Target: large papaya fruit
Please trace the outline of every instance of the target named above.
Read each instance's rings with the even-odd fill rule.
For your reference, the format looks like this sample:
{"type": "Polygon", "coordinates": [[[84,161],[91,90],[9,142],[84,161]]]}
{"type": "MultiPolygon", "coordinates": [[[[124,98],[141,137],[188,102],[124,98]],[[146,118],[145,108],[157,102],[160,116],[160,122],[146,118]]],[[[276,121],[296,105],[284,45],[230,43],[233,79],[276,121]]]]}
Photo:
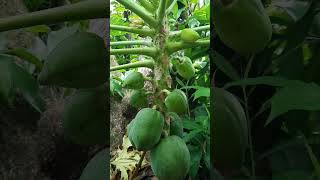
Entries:
{"type": "Polygon", "coordinates": [[[129,99],[129,104],[132,106],[136,108],[146,107],[148,104],[147,96],[145,92],[142,90],[133,90],[129,99]]]}
{"type": "Polygon", "coordinates": [[[103,39],[95,34],[86,32],[80,32],[72,35],[61,42],[55,48],[48,56],[48,57],[39,76],[39,80],[40,84],[47,85],[56,85],[65,87],[76,88],[91,88],[96,87],[102,84],[107,81],[107,66],[106,62],[108,55],[103,39]]]}
{"type": "Polygon", "coordinates": [[[108,118],[106,88],[101,86],[97,88],[83,89],[77,90],[74,94],[65,105],[62,117],[63,121],[62,123],[64,131],[65,137],[70,140],[74,143],[83,145],[102,144],[108,144],[109,142],[107,137],[109,128],[107,126],[108,118]]]}
{"type": "Polygon", "coordinates": [[[146,151],[151,149],[159,142],[162,132],[164,125],[164,118],[162,114],[158,111],[150,108],[144,108],[139,111],[136,115],[134,119],[128,124],[128,136],[130,141],[135,148],[140,151],[146,151]]]}
{"type": "Polygon", "coordinates": [[[184,114],[188,112],[189,106],[187,98],[184,92],[178,89],[175,89],[166,97],[165,102],[166,107],[169,113],[170,112],[174,112],[178,114],[184,114]]]}
{"type": "Polygon", "coordinates": [[[187,79],[187,80],[193,77],[195,73],[195,70],[193,66],[192,62],[190,58],[185,56],[181,62],[180,61],[175,63],[175,66],[179,75],[185,79],[187,79]]]}
{"type": "Polygon", "coordinates": [[[223,89],[219,88],[213,88],[213,123],[212,140],[211,145],[213,154],[213,161],[216,167],[219,167],[225,169],[235,169],[240,168],[244,161],[245,151],[248,144],[247,123],[244,111],[241,105],[238,101],[234,95],[223,89]]]}
{"type": "Polygon", "coordinates": [[[130,89],[142,89],[144,86],[144,79],[143,75],[139,72],[134,71],[127,75],[127,76],[124,81],[122,86],[125,88],[130,89]]]}
{"type": "Polygon", "coordinates": [[[151,150],[151,166],[152,170],[159,180],[183,180],[187,174],[189,170],[190,164],[190,153],[187,146],[183,140],[179,137],[174,135],[175,136],[169,136],[161,140],[159,144],[155,148],[151,150]]]}
{"type": "Polygon", "coordinates": [[[272,34],[272,28],[270,20],[260,0],[232,0],[230,1],[216,0],[213,5],[213,22],[215,26],[216,32],[222,41],[228,46],[234,50],[241,54],[256,53],[264,49],[271,38],[272,34]]]}
{"type": "Polygon", "coordinates": [[[184,28],[181,32],[180,36],[181,40],[188,43],[192,43],[198,40],[199,38],[200,40],[200,35],[195,31],[191,29],[187,28],[185,30],[184,28]]]}

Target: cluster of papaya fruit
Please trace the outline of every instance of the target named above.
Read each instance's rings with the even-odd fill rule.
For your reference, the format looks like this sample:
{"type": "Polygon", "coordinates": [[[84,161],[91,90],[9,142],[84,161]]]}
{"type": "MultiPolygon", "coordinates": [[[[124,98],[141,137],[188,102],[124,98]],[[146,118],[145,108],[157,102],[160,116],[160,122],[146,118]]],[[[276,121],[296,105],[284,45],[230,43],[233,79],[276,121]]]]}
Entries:
{"type": "Polygon", "coordinates": [[[146,94],[143,88],[145,80],[144,76],[140,73],[135,71],[128,74],[123,83],[123,87],[129,89],[134,89],[129,101],[131,105],[142,109],[138,112],[133,120],[128,124],[127,133],[130,141],[135,148],[140,151],[150,151],[151,155],[151,167],[156,176],[161,180],[179,180],[184,178],[188,172],[190,164],[190,154],[187,145],[182,139],[183,128],[182,121],[179,116],[187,113],[189,108],[187,97],[183,91],[176,89],[171,92],[168,92],[165,102],[166,110],[171,118],[170,129],[169,135],[165,135],[163,132],[165,125],[165,119],[163,114],[154,108],[148,108],[146,94]]]}

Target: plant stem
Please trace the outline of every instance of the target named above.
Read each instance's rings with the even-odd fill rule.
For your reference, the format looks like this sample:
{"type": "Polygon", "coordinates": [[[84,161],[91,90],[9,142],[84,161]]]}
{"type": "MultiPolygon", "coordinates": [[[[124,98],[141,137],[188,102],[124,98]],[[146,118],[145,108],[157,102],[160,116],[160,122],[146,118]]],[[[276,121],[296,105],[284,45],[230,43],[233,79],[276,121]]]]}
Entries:
{"type": "Polygon", "coordinates": [[[152,42],[146,41],[140,40],[142,41],[124,41],[110,42],[110,46],[126,45],[139,45],[152,46],[152,42]]]}
{"type": "Polygon", "coordinates": [[[142,6],[151,13],[152,13],[156,12],[156,8],[149,2],[146,0],[139,0],[139,2],[141,5],[142,6]]]}
{"type": "Polygon", "coordinates": [[[163,20],[165,16],[166,6],[166,4],[167,0],[160,0],[159,9],[158,7],[157,14],[157,20],[160,26],[163,22],[163,20]]]}
{"type": "MultiPolygon", "coordinates": [[[[201,31],[211,30],[210,29],[210,25],[206,25],[204,26],[203,26],[192,28],[191,29],[198,32],[201,31]]],[[[171,31],[169,34],[170,37],[177,36],[179,36],[180,35],[182,31],[171,31]]]]}
{"type": "Polygon", "coordinates": [[[130,180],[133,180],[134,178],[134,176],[135,178],[141,166],[143,161],[146,154],[146,151],[143,151],[143,153],[136,168],[135,169],[131,177],[130,176],[130,180]]]}
{"type": "MultiPolygon", "coordinates": [[[[251,123],[248,104],[248,98],[246,92],[245,86],[242,86],[242,88],[244,99],[245,111],[247,122],[248,133],[248,137],[250,153],[251,164],[252,178],[254,180],[256,179],[255,170],[255,164],[254,153],[252,140],[251,133],[251,123]]],[[[248,78],[249,72],[251,68],[252,64],[253,61],[255,56],[253,55],[252,55],[246,67],[244,75],[244,79],[248,78]]]]}
{"type": "Polygon", "coordinates": [[[147,48],[132,48],[116,49],[111,49],[110,52],[111,55],[124,54],[131,54],[144,55],[152,57],[155,57],[157,53],[157,49],[155,48],[149,47],[145,47],[147,48]]]}
{"type": "Polygon", "coordinates": [[[196,47],[203,46],[209,46],[210,44],[210,40],[199,40],[193,43],[177,42],[171,42],[167,43],[166,47],[169,54],[171,54],[177,51],[183,50],[184,49],[196,47]]]}
{"type": "Polygon", "coordinates": [[[157,26],[157,22],[153,16],[153,15],[147,12],[146,11],[145,9],[136,3],[130,0],[117,0],[117,1],[128,9],[135,13],[137,15],[141,18],[152,27],[156,27],[157,26]]]}
{"type": "Polygon", "coordinates": [[[69,5],[39,11],[10,17],[0,19],[0,32],[5,31],[22,28],[38,25],[45,24],[50,24],[67,21],[76,20],[89,19],[104,18],[109,17],[109,2],[104,0],[89,0],[69,5]]]}
{"type": "Polygon", "coordinates": [[[155,33],[155,31],[151,29],[140,29],[131,27],[116,25],[110,25],[110,30],[115,30],[127,32],[133,33],[141,35],[149,36],[153,36],[155,33]]]}
{"type": "Polygon", "coordinates": [[[144,67],[153,68],[154,65],[154,61],[152,60],[142,60],[144,61],[140,61],[132,63],[116,66],[111,67],[110,70],[111,71],[122,70],[120,69],[135,68],[144,67]]]}

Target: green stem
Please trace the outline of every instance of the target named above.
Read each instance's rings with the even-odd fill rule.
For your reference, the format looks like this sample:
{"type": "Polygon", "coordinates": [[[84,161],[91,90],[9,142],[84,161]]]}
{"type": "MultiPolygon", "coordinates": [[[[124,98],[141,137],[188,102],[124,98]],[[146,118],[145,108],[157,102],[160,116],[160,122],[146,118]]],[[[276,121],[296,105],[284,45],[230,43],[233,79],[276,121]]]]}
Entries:
{"type": "MultiPolygon", "coordinates": [[[[203,31],[210,30],[210,25],[206,25],[204,26],[197,27],[193,28],[190,29],[194,29],[193,30],[198,32],[200,31],[203,31]]],[[[177,36],[179,36],[180,35],[182,31],[171,31],[169,34],[170,37],[177,36]]]]}
{"type": "Polygon", "coordinates": [[[109,17],[109,2],[104,0],[89,0],[77,3],[40,11],[14,16],[0,19],[0,32],[5,31],[22,28],[38,25],[45,24],[51,24],[60,22],[77,20],[88,19],[104,18],[109,17]]]}
{"type": "Polygon", "coordinates": [[[111,55],[128,54],[147,55],[145,56],[155,57],[157,53],[157,49],[155,48],[149,47],[145,47],[147,48],[132,48],[116,49],[111,49],[110,52],[111,55]]]}
{"type": "MultiPolygon", "coordinates": [[[[248,99],[246,91],[246,86],[242,86],[242,89],[244,97],[245,112],[247,120],[248,136],[249,145],[250,153],[251,164],[252,176],[253,180],[257,179],[256,178],[255,171],[255,164],[254,153],[252,140],[251,133],[251,123],[248,104],[248,99]]],[[[244,75],[244,79],[247,79],[249,74],[250,68],[251,70],[252,63],[254,59],[254,55],[252,55],[246,67],[244,75]]]]}
{"type": "Polygon", "coordinates": [[[140,61],[132,63],[122,65],[114,66],[110,68],[110,71],[123,70],[121,69],[135,68],[144,67],[153,68],[154,64],[154,61],[152,60],[142,60],[144,61],[140,61]]]}
{"type": "Polygon", "coordinates": [[[152,46],[152,42],[145,41],[141,40],[142,41],[124,41],[110,42],[110,46],[126,45],[139,45],[152,46]]]}
{"type": "Polygon", "coordinates": [[[155,31],[151,29],[140,29],[131,27],[116,25],[110,25],[110,30],[115,30],[127,32],[133,33],[141,35],[149,36],[153,36],[155,33],[155,31]]]}
{"type": "Polygon", "coordinates": [[[146,0],[139,0],[139,2],[141,5],[142,6],[151,13],[154,13],[156,10],[152,4],[146,0]]]}
{"type": "Polygon", "coordinates": [[[169,7],[167,8],[166,13],[167,14],[169,14],[173,8],[174,6],[177,2],[177,0],[173,0],[173,1],[169,7]]]}
{"type": "Polygon", "coordinates": [[[171,54],[177,51],[179,51],[185,49],[192,48],[194,47],[205,46],[205,47],[210,45],[210,40],[199,40],[193,43],[177,42],[170,42],[166,44],[167,52],[168,50],[169,54],[171,54]]]}
{"type": "Polygon", "coordinates": [[[158,7],[157,14],[157,20],[159,24],[160,25],[161,25],[165,16],[166,8],[166,6],[167,0],[160,0],[159,9],[158,7]]]}
{"type": "Polygon", "coordinates": [[[128,9],[130,10],[140,17],[147,23],[152,27],[156,27],[157,26],[157,22],[154,18],[153,15],[147,12],[146,11],[145,9],[136,3],[130,0],[117,0],[117,1],[128,9]]]}

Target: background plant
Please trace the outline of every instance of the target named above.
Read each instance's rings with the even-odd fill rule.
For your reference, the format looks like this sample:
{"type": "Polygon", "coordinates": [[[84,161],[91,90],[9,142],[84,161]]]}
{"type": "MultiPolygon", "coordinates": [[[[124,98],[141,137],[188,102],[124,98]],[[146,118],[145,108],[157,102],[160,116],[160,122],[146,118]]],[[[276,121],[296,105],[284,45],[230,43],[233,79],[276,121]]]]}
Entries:
{"type": "MultiPolygon", "coordinates": [[[[273,33],[268,45],[260,52],[246,56],[237,52],[224,44],[218,35],[214,32],[214,50],[211,55],[215,71],[213,78],[214,86],[221,87],[235,95],[241,104],[248,119],[248,129],[243,130],[249,132],[250,145],[247,149],[246,159],[241,168],[236,169],[232,168],[222,169],[217,162],[213,166],[227,179],[231,177],[243,179],[319,179],[318,151],[319,103],[319,84],[317,71],[319,67],[319,31],[318,27],[319,21],[319,3],[315,1],[304,1],[292,0],[288,1],[274,0],[272,1],[263,1],[265,11],[271,20],[273,33]]],[[[216,173],[217,179],[224,179],[224,178],[216,173]]]]}

